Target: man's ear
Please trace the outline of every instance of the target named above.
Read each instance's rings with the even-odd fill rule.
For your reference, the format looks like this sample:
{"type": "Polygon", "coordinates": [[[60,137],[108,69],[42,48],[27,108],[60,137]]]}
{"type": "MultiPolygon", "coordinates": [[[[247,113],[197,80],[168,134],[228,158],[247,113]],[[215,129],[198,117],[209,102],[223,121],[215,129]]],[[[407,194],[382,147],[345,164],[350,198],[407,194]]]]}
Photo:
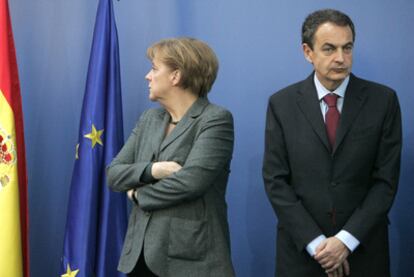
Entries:
{"type": "Polygon", "coordinates": [[[181,71],[177,69],[175,70],[171,73],[171,79],[173,86],[176,86],[180,84],[182,75],[181,76],[181,71]]]}
{"type": "Polygon", "coordinates": [[[307,43],[303,43],[302,46],[304,55],[307,61],[311,63],[312,65],[313,63],[313,51],[312,49],[307,43]]]}

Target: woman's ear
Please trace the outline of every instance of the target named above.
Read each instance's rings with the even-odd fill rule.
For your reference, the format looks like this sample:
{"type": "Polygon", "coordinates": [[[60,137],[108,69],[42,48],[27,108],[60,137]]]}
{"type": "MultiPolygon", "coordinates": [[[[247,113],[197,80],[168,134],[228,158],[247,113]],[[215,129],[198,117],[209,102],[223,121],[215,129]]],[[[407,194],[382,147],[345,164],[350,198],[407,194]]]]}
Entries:
{"type": "Polygon", "coordinates": [[[181,71],[177,69],[175,70],[171,73],[171,79],[173,86],[176,86],[180,84],[181,80],[181,71]]]}

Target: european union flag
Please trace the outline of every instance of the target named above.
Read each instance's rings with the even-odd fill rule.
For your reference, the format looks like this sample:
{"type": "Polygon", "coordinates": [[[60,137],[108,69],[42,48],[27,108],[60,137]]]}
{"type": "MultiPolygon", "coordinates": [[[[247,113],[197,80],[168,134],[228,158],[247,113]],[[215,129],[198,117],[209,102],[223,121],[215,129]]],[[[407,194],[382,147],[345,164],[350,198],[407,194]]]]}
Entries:
{"type": "Polygon", "coordinates": [[[119,151],[124,141],[123,130],[119,54],[117,32],[112,4],[112,0],[100,0],[95,25],[85,93],[83,103],[78,141],[76,148],[76,159],[72,179],[70,191],[62,265],[62,277],[102,277],[125,276],[117,271],[117,266],[127,225],[126,199],[124,194],[115,193],[110,191],[106,184],[105,168],[119,151]]]}

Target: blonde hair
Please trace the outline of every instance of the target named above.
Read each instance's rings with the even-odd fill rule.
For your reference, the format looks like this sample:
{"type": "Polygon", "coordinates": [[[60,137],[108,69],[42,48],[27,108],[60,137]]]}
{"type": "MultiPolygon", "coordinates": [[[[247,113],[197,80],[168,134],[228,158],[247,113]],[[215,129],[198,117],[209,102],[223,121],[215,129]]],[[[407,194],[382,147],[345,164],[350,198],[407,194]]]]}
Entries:
{"type": "Polygon", "coordinates": [[[165,64],[173,70],[179,70],[181,73],[181,80],[179,85],[185,89],[189,89],[201,97],[205,97],[212,87],[217,75],[219,65],[217,57],[211,48],[205,43],[197,39],[184,37],[185,38],[174,38],[162,40],[154,44],[147,49],[147,56],[152,61],[155,57],[165,64]]]}

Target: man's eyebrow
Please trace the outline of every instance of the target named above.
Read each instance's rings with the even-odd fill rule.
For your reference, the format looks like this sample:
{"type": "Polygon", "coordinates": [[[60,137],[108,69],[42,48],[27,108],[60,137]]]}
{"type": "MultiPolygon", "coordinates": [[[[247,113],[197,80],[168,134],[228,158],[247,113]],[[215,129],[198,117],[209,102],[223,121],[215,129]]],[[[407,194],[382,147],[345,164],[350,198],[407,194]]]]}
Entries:
{"type": "Polygon", "coordinates": [[[352,46],[354,45],[353,42],[348,42],[342,45],[335,45],[331,43],[327,42],[323,44],[322,47],[324,47],[328,46],[333,48],[337,48],[338,46],[342,47],[347,46],[352,46]]]}
{"type": "Polygon", "coordinates": [[[325,43],[321,46],[324,47],[328,46],[334,48],[338,47],[330,43],[325,43]]]}

